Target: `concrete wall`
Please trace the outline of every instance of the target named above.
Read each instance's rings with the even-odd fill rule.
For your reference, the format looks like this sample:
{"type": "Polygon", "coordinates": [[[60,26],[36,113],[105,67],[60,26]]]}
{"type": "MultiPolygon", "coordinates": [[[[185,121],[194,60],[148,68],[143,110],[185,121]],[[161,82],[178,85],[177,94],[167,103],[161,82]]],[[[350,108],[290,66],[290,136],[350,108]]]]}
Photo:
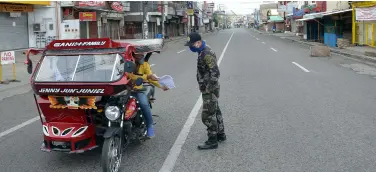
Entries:
{"type": "Polygon", "coordinates": [[[327,11],[331,11],[340,10],[349,9],[350,5],[349,7],[348,1],[328,1],[326,2],[327,6],[327,11]]]}
{"type": "Polygon", "coordinates": [[[43,36],[46,40],[46,42],[48,42],[47,38],[50,37],[56,38],[56,28],[57,30],[56,22],[56,18],[55,3],[51,2],[53,6],[44,7],[38,6],[34,6],[34,11],[28,13],[28,21],[29,41],[29,47],[45,47],[39,43],[37,43],[37,36],[38,34],[33,31],[33,24],[38,23],[40,23],[42,28],[45,30],[45,34],[39,34],[41,35],[45,35],[43,36]]]}

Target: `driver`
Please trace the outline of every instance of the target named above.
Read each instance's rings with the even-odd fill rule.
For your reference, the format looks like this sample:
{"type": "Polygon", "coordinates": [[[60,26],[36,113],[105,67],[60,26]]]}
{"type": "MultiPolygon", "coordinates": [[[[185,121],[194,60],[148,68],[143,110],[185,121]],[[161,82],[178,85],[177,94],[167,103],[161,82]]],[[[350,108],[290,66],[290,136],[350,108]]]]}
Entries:
{"type": "MultiPolygon", "coordinates": [[[[161,86],[158,81],[160,79],[155,75],[153,74],[151,69],[149,63],[144,61],[144,54],[136,54],[135,53],[134,58],[136,62],[136,74],[130,74],[130,77],[134,82],[137,78],[142,77],[144,81],[146,81],[157,87],[162,89],[162,90],[166,91],[169,89],[165,86],[161,86]]],[[[152,115],[151,110],[149,104],[148,98],[145,93],[147,89],[153,89],[149,91],[154,92],[153,87],[140,85],[141,86],[134,86],[134,89],[139,91],[133,93],[133,96],[135,96],[139,102],[140,106],[141,109],[145,117],[147,128],[147,137],[151,138],[155,136],[154,131],[152,115]],[[142,88],[144,87],[149,87],[147,88],[142,88]]]]}

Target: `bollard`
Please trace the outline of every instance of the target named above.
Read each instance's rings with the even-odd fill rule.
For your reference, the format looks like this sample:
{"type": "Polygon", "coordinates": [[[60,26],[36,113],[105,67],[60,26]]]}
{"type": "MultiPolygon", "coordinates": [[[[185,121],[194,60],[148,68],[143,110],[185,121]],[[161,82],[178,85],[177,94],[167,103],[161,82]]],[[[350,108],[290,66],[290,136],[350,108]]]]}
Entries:
{"type": "Polygon", "coordinates": [[[11,80],[8,81],[10,82],[20,82],[20,81],[16,79],[16,63],[13,63],[12,65],[12,69],[13,79],[11,80]]]}
{"type": "Polygon", "coordinates": [[[3,80],[3,76],[2,72],[3,70],[1,62],[1,58],[0,61],[0,84],[9,84],[9,81],[5,81],[3,80]]]}

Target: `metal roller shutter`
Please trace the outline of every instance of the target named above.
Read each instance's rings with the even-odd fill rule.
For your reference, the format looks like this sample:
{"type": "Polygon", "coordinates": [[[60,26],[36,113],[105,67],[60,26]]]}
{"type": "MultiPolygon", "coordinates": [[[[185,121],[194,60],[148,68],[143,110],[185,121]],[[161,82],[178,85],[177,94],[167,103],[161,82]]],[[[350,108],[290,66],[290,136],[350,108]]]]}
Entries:
{"type": "Polygon", "coordinates": [[[27,13],[21,13],[21,17],[10,17],[10,13],[6,12],[0,12],[0,51],[6,50],[21,49],[28,48],[29,46],[28,41],[29,43],[28,30],[28,20],[27,13]]]}

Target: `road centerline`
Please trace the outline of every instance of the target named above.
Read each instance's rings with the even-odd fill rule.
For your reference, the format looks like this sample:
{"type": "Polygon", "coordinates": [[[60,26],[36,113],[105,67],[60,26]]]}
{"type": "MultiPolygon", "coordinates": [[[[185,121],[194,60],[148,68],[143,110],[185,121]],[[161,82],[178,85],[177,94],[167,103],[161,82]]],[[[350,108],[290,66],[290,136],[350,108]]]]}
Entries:
{"type": "Polygon", "coordinates": [[[277,50],[273,48],[269,48],[271,49],[276,52],[277,52],[277,50]]]}
{"type": "Polygon", "coordinates": [[[311,72],[299,64],[295,62],[292,62],[293,64],[297,66],[301,69],[306,72],[311,72]]]}
{"type": "Polygon", "coordinates": [[[185,49],[182,50],[176,53],[179,54],[183,52],[187,50],[185,49]]]}
{"type": "MultiPolygon", "coordinates": [[[[169,152],[169,153],[162,166],[159,172],[170,172],[172,171],[179,156],[181,152],[183,146],[192,127],[202,105],[202,95],[200,95],[197,101],[187,119],[183,127],[173,145],[169,152]]],[[[227,42],[225,46],[217,63],[220,65],[228,46],[234,34],[234,32],[233,32],[227,42]]]]}

